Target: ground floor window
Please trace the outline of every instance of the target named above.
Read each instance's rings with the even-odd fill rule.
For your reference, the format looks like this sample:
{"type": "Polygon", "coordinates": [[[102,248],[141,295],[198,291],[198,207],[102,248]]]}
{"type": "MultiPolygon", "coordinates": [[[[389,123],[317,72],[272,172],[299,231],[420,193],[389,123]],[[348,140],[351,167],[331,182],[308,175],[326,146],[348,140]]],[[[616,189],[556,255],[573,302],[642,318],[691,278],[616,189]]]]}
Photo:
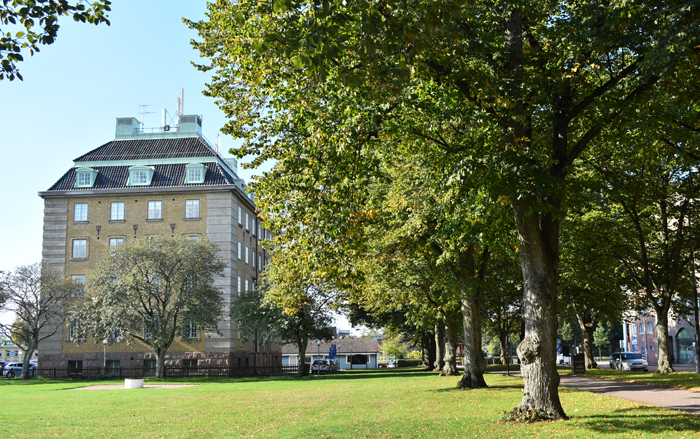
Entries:
{"type": "Polygon", "coordinates": [[[77,360],[73,361],[68,361],[68,375],[71,376],[82,376],[83,372],[83,365],[81,360],[77,360]]]}
{"type": "Polygon", "coordinates": [[[157,360],[144,360],[143,365],[143,370],[144,376],[155,376],[157,364],[157,360]]]}
{"type": "Polygon", "coordinates": [[[683,328],[678,332],[677,338],[678,358],[678,363],[690,363],[694,361],[694,353],[693,338],[689,331],[683,328]]]}
{"type": "Polygon", "coordinates": [[[196,359],[187,359],[183,360],[183,366],[188,372],[192,373],[192,372],[196,373],[198,370],[197,368],[198,364],[198,360],[196,359]]]}
{"type": "Polygon", "coordinates": [[[105,375],[110,376],[118,376],[120,373],[120,360],[108,360],[106,361],[105,370],[105,375]]]}

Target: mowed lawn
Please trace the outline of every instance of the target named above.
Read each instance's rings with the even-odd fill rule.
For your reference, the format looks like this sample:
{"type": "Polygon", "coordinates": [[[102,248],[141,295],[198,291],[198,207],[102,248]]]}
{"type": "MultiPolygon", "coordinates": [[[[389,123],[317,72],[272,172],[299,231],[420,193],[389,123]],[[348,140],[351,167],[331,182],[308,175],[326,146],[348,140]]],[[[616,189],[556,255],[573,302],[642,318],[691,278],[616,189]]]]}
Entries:
{"type": "Polygon", "coordinates": [[[198,384],[194,387],[171,389],[106,390],[72,390],[87,385],[124,383],[117,381],[101,382],[85,381],[35,380],[25,383],[4,380],[0,381],[0,394],[3,402],[2,419],[4,437],[186,437],[207,438],[212,437],[419,438],[473,437],[478,438],[523,437],[588,438],[592,437],[675,438],[700,437],[700,417],[564,388],[560,392],[565,409],[572,418],[568,421],[527,424],[505,424],[499,421],[502,412],[515,406],[521,398],[521,378],[490,374],[485,378],[491,388],[465,391],[454,388],[457,378],[444,378],[414,369],[384,369],[372,371],[351,371],[310,378],[166,380],[157,384],[198,384]]]}

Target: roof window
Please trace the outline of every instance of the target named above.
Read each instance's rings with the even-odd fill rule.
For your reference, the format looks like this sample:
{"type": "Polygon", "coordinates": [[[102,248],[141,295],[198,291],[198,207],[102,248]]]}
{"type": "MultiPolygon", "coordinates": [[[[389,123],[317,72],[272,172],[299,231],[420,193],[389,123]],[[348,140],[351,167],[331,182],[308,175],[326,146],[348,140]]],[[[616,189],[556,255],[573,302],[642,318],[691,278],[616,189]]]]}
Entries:
{"type": "Polygon", "coordinates": [[[129,175],[128,186],[147,186],[151,184],[152,179],[154,171],[153,167],[145,166],[133,166],[129,168],[129,175]]]}
{"type": "Polygon", "coordinates": [[[97,175],[97,171],[91,168],[87,167],[79,167],[76,171],[76,176],[75,187],[93,187],[97,175]]]}
{"type": "Polygon", "coordinates": [[[186,184],[199,184],[203,183],[206,175],[207,168],[203,165],[199,163],[191,163],[186,166],[185,173],[186,171],[185,180],[186,184]]]}

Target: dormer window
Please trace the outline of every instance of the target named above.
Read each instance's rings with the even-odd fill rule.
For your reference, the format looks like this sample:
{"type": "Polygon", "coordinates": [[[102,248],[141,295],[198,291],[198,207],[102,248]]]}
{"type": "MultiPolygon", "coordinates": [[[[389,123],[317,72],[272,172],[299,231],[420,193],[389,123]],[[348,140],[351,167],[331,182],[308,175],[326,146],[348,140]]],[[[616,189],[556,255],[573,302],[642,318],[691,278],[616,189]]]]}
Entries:
{"type": "Polygon", "coordinates": [[[185,183],[190,184],[204,183],[206,172],[206,167],[199,163],[191,163],[186,166],[186,170],[185,183]]]}
{"type": "Polygon", "coordinates": [[[95,181],[97,173],[94,169],[86,167],[81,167],[76,170],[76,178],[75,187],[92,187],[95,181]]]}
{"type": "Polygon", "coordinates": [[[129,169],[129,177],[128,186],[145,186],[150,185],[153,175],[153,168],[148,166],[134,166],[129,169]]]}

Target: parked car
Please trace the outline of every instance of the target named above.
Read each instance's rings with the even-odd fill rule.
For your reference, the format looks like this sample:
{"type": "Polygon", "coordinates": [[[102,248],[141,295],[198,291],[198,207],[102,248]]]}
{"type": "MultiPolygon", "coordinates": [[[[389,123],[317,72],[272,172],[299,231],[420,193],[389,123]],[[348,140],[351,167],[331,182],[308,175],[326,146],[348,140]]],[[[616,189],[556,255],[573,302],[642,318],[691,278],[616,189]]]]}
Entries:
{"type": "Polygon", "coordinates": [[[610,359],[610,368],[612,369],[630,371],[648,371],[648,363],[638,353],[626,352],[621,352],[617,353],[613,353],[610,359]]]}
{"type": "Polygon", "coordinates": [[[311,368],[311,373],[316,373],[318,374],[330,372],[330,365],[328,361],[329,360],[316,360],[312,363],[311,368]]]}
{"type": "Polygon", "coordinates": [[[3,361],[0,361],[0,376],[4,375],[3,374],[4,367],[7,363],[3,361]]]}
{"type": "Polygon", "coordinates": [[[558,354],[557,357],[557,364],[563,365],[564,364],[571,364],[571,356],[565,356],[562,354],[558,354]]]}
{"type": "MultiPolygon", "coordinates": [[[[21,375],[23,363],[21,362],[11,362],[6,364],[2,373],[4,377],[9,378],[19,377],[21,375]]],[[[36,364],[30,363],[29,367],[28,376],[32,377],[37,375],[37,368],[36,364]]]]}

